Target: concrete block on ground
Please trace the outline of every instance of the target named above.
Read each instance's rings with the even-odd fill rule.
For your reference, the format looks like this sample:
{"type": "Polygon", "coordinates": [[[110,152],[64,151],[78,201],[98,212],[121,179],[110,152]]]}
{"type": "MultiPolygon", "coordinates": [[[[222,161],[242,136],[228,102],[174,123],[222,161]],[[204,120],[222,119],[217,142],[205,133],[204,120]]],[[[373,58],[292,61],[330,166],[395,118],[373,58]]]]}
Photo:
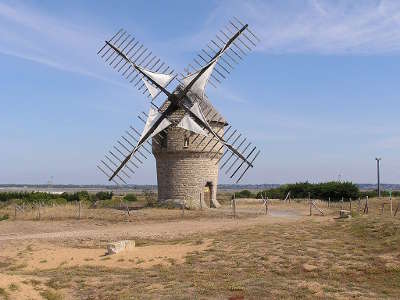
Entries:
{"type": "Polygon", "coordinates": [[[118,253],[122,251],[133,249],[135,246],[135,241],[133,240],[121,240],[123,241],[119,241],[111,243],[107,245],[107,254],[109,255],[118,253]]]}
{"type": "Polygon", "coordinates": [[[340,210],[339,213],[340,218],[347,218],[351,217],[351,212],[347,210],[340,210]]]}

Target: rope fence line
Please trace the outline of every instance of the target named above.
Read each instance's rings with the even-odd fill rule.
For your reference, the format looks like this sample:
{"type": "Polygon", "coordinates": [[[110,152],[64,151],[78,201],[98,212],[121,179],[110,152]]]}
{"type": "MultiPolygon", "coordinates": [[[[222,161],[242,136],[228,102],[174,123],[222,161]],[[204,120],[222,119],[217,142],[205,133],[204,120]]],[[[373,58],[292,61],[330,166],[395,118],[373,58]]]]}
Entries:
{"type": "MultiPolygon", "coordinates": [[[[259,202],[260,208],[255,210],[251,213],[269,215],[270,209],[276,203],[283,204],[293,208],[300,204],[303,207],[309,207],[310,211],[310,215],[313,215],[313,211],[325,216],[331,214],[335,210],[348,212],[351,214],[366,215],[372,212],[376,215],[388,216],[395,217],[400,215],[400,197],[395,197],[375,198],[371,201],[367,195],[365,198],[352,199],[352,198],[333,201],[329,197],[328,200],[314,199],[310,196],[307,198],[294,198],[288,193],[284,199],[270,199],[263,193],[260,199],[252,199],[259,202]]],[[[91,215],[96,214],[96,210],[92,210],[90,206],[85,205],[80,201],[58,204],[54,202],[48,203],[40,201],[33,203],[22,203],[11,206],[11,214],[15,219],[36,220],[50,219],[73,218],[80,220],[82,218],[90,218],[89,214],[91,215]]],[[[231,200],[232,217],[237,219],[243,208],[240,204],[242,198],[236,198],[234,194],[231,200]]],[[[131,208],[120,199],[119,209],[125,213],[128,219],[131,214],[131,208]]],[[[181,216],[185,217],[185,206],[190,199],[184,200],[181,205],[181,216]]],[[[250,207],[246,209],[250,215],[250,210],[254,208],[250,207]]],[[[116,208],[114,207],[102,207],[105,208],[116,208]]],[[[202,204],[200,210],[203,209],[202,204]]]]}
{"type": "MultiPolygon", "coordinates": [[[[388,197],[390,198],[375,198],[371,208],[371,201],[368,196],[362,198],[360,197],[356,199],[352,198],[345,199],[343,196],[340,201],[332,201],[330,197],[328,200],[314,199],[309,195],[309,198],[292,198],[289,192],[284,199],[269,199],[265,194],[261,194],[261,198],[257,198],[260,202],[265,210],[265,215],[269,214],[268,213],[269,206],[273,206],[273,204],[283,204],[294,207],[297,205],[301,205],[303,207],[309,207],[310,211],[309,216],[313,215],[313,210],[317,211],[320,215],[325,216],[332,212],[332,210],[336,210],[349,213],[350,214],[366,215],[371,212],[370,207],[377,215],[396,217],[396,215],[400,215],[400,198],[388,197]],[[323,210],[325,209],[330,209],[327,211],[323,210]]],[[[241,198],[236,198],[234,192],[231,202],[232,214],[236,219],[240,210],[240,206],[238,206],[241,198]]],[[[248,200],[251,198],[242,198],[248,200]]]]}

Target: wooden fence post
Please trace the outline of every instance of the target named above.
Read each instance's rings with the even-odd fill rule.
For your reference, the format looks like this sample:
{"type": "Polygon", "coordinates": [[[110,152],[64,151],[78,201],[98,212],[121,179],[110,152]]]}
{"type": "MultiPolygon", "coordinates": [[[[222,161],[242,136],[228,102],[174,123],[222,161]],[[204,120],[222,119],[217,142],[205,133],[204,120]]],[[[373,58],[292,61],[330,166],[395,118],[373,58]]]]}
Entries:
{"type": "Polygon", "coordinates": [[[369,211],[368,206],[368,196],[366,196],[366,200],[364,210],[364,214],[368,214],[368,209],[369,211]]]}
{"type": "Polygon", "coordinates": [[[358,201],[358,213],[361,214],[361,199],[359,196],[358,201]]]}
{"type": "Polygon", "coordinates": [[[395,217],[400,207],[400,201],[399,201],[395,211],[394,216],[395,217]]]}
{"type": "Polygon", "coordinates": [[[264,200],[265,204],[264,202],[265,206],[265,213],[267,216],[268,212],[268,197],[264,200]]]}
{"type": "Polygon", "coordinates": [[[341,210],[343,210],[343,207],[344,199],[342,196],[341,203],[341,210]]]}
{"type": "Polygon", "coordinates": [[[328,201],[328,208],[330,208],[330,202],[331,200],[329,196],[328,201]]]}
{"type": "Polygon", "coordinates": [[[40,205],[41,207],[40,203],[40,201],[37,205],[38,211],[38,220],[42,219],[41,218],[41,216],[40,205]]]}
{"type": "Polygon", "coordinates": [[[200,209],[202,210],[203,209],[202,204],[202,194],[200,191],[200,209]]]}
{"type": "Polygon", "coordinates": [[[78,219],[81,219],[81,201],[79,201],[78,215],[78,219]]]}
{"type": "Polygon", "coordinates": [[[393,206],[392,195],[392,191],[390,191],[390,213],[392,217],[393,215],[393,206]]]}
{"type": "Polygon", "coordinates": [[[308,194],[309,208],[309,215],[312,216],[312,206],[310,192],[308,194]]]}
{"type": "Polygon", "coordinates": [[[233,214],[234,220],[236,217],[236,204],[235,193],[232,200],[232,204],[233,214]]]}
{"type": "Polygon", "coordinates": [[[321,214],[322,215],[324,216],[325,215],[322,209],[321,209],[316,205],[315,201],[311,201],[312,206],[314,206],[321,214]]]}
{"type": "Polygon", "coordinates": [[[352,200],[353,199],[349,198],[349,206],[350,210],[349,208],[350,212],[352,212],[352,200]]]}

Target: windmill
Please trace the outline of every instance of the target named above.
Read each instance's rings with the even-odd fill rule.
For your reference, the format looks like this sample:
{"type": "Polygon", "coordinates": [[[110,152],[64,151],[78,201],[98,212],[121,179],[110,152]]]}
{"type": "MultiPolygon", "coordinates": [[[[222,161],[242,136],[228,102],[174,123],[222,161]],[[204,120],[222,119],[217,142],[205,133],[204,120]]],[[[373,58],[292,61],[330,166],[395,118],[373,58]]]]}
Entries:
{"type": "Polygon", "coordinates": [[[104,43],[98,54],[104,61],[137,88],[149,100],[150,108],[148,113],[142,111],[137,118],[144,124],[143,128],[130,126],[100,161],[98,169],[107,176],[108,180],[118,184],[126,184],[138,171],[140,167],[149,156],[154,155],[156,160],[158,188],[158,201],[186,201],[186,205],[192,207],[219,207],[216,195],[219,169],[238,183],[253,164],[261,151],[237,130],[233,128],[213,106],[205,93],[206,86],[217,87],[255,47],[259,39],[249,28],[248,24],[243,24],[238,18],[233,18],[197,55],[184,71],[185,74],[176,72],[167,65],[140,42],[122,29],[104,43]]]}

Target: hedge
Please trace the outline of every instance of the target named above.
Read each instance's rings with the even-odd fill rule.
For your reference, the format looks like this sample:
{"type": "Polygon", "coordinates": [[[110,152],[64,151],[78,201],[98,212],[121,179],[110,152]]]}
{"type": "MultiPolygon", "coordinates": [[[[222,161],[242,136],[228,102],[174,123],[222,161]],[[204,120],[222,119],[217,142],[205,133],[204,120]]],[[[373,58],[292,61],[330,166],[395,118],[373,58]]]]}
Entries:
{"type": "Polygon", "coordinates": [[[310,195],[311,198],[328,200],[329,197],[333,201],[339,201],[343,197],[346,201],[350,198],[355,199],[361,196],[358,186],[357,186],[351,182],[333,182],[318,183],[314,184],[307,182],[303,182],[292,184],[283,185],[277,188],[262,191],[257,194],[257,198],[265,197],[272,198],[284,199],[290,190],[291,198],[306,198],[310,195]]]}
{"type": "Polygon", "coordinates": [[[44,203],[51,202],[57,200],[59,203],[61,198],[68,202],[86,200],[86,201],[107,200],[112,198],[113,194],[112,192],[99,192],[95,194],[90,194],[86,191],[77,191],[79,192],[69,193],[65,192],[61,194],[54,194],[43,192],[0,192],[0,202],[5,202],[11,200],[21,200],[25,202],[34,203],[39,201],[44,203]]]}

